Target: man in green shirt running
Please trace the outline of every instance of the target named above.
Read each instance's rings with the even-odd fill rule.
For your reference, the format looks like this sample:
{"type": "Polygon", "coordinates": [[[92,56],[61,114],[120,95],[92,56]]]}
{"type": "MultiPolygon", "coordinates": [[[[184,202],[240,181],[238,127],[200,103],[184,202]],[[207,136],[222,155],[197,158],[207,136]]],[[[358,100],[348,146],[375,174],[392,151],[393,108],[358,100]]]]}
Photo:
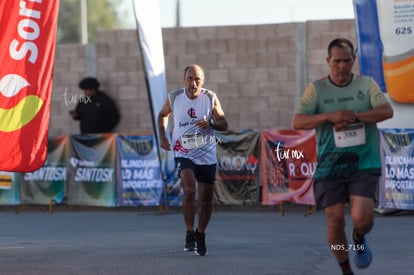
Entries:
{"type": "Polygon", "coordinates": [[[323,209],[327,220],[327,236],[330,247],[340,266],[343,274],[353,274],[348,258],[348,251],[353,251],[355,255],[355,265],[359,268],[367,268],[372,260],[372,253],[364,236],[372,229],[377,185],[381,172],[381,165],[379,135],[376,123],[392,117],[393,113],[392,107],[374,80],[370,77],[353,74],[352,69],[356,58],[353,44],[347,39],[339,38],[332,41],[328,47],[328,56],[326,60],[330,70],[330,75],[315,81],[307,86],[294,116],[293,127],[298,130],[316,129],[318,164],[314,176],[314,191],[317,209],[323,209]],[[348,244],[345,232],[345,206],[349,202],[351,206],[351,217],[353,224],[353,230],[352,234],[353,244],[348,244]]]}

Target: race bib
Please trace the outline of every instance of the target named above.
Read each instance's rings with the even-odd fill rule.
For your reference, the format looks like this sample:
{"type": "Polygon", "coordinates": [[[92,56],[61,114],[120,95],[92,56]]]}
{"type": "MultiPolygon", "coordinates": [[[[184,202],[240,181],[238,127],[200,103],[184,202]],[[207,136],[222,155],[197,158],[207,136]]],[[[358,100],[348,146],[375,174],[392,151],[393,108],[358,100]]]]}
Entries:
{"type": "Polygon", "coordinates": [[[333,128],[335,143],[336,147],[340,148],[353,146],[362,145],[366,143],[365,127],[364,123],[358,122],[360,123],[355,123],[347,125],[346,127],[339,131],[337,131],[333,128]]]}
{"type": "Polygon", "coordinates": [[[202,133],[197,133],[193,134],[186,134],[181,136],[181,142],[182,146],[186,149],[192,149],[200,147],[203,145],[203,138],[201,134],[202,133]]]}

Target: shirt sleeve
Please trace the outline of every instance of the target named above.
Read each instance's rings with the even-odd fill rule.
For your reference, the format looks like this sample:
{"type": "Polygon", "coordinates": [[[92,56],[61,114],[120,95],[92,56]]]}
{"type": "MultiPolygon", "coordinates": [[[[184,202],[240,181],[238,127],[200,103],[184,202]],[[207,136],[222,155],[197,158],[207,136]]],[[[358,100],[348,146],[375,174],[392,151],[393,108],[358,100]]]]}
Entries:
{"type": "Polygon", "coordinates": [[[311,82],[305,89],[302,97],[298,107],[295,112],[295,114],[315,114],[317,110],[317,95],[316,90],[313,84],[311,82]]]}
{"type": "Polygon", "coordinates": [[[380,105],[387,103],[389,103],[388,99],[386,98],[384,94],[379,87],[379,86],[375,81],[374,79],[371,79],[370,90],[370,101],[372,108],[374,108],[380,105]]]}

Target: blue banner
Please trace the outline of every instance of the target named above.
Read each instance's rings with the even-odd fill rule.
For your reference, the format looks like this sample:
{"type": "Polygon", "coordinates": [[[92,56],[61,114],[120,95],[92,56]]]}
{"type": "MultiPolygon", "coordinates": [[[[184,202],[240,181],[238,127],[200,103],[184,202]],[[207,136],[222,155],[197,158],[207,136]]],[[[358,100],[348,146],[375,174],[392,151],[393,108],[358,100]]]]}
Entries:
{"type": "Polygon", "coordinates": [[[356,25],[356,29],[358,40],[358,55],[361,74],[367,75],[373,77],[383,91],[386,91],[386,87],[382,65],[383,48],[380,36],[376,0],[354,0],[354,6],[356,25]]]}
{"type": "Polygon", "coordinates": [[[399,103],[414,103],[414,93],[412,89],[414,81],[414,0],[394,1],[364,0],[354,0],[356,27],[358,40],[360,67],[361,74],[372,76],[378,83],[381,89],[389,94],[390,98],[399,103]]]}
{"type": "Polygon", "coordinates": [[[389,208],[410,210],[414,210],[414,129],[381,129],[381,142],[383,150],[383,172],[380,180],[379,193],[379,208],[389,208]]]}
{"type": "Polygon", "coordinates": [[[157,152],[156,140],[154,135],[144,135],[140,136],[124,135],[118,135],[117,140],[118,161],[117,162],[117,204],[120,206],[140,206],[138,205],[150,206],[159,205],[163,189],[163,182],[161,174],[160,163],[157,152]]]}

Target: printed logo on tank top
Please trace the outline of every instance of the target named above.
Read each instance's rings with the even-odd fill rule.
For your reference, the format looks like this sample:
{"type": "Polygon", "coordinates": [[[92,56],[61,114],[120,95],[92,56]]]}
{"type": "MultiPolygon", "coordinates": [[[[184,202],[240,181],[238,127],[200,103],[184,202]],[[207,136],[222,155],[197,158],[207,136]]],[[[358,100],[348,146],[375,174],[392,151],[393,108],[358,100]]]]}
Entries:
{"type": "Polygon", "coordinates": [[[192,107],[188,109],[186,113],[191,120],[189,121],[184,121],[186,122],[179,121],[178,123],[178,127],[180,128],[185,127],[190,125],[194,125],[198,120],[198,117],[197,112],[195,108],[192,107]]]}
{"type": "Polygon", "coordinates": [[[188,114],[190,118],[197,118],[196,111],[194,108],[190,108],[187,110],[187,114],[188,114]]]}

